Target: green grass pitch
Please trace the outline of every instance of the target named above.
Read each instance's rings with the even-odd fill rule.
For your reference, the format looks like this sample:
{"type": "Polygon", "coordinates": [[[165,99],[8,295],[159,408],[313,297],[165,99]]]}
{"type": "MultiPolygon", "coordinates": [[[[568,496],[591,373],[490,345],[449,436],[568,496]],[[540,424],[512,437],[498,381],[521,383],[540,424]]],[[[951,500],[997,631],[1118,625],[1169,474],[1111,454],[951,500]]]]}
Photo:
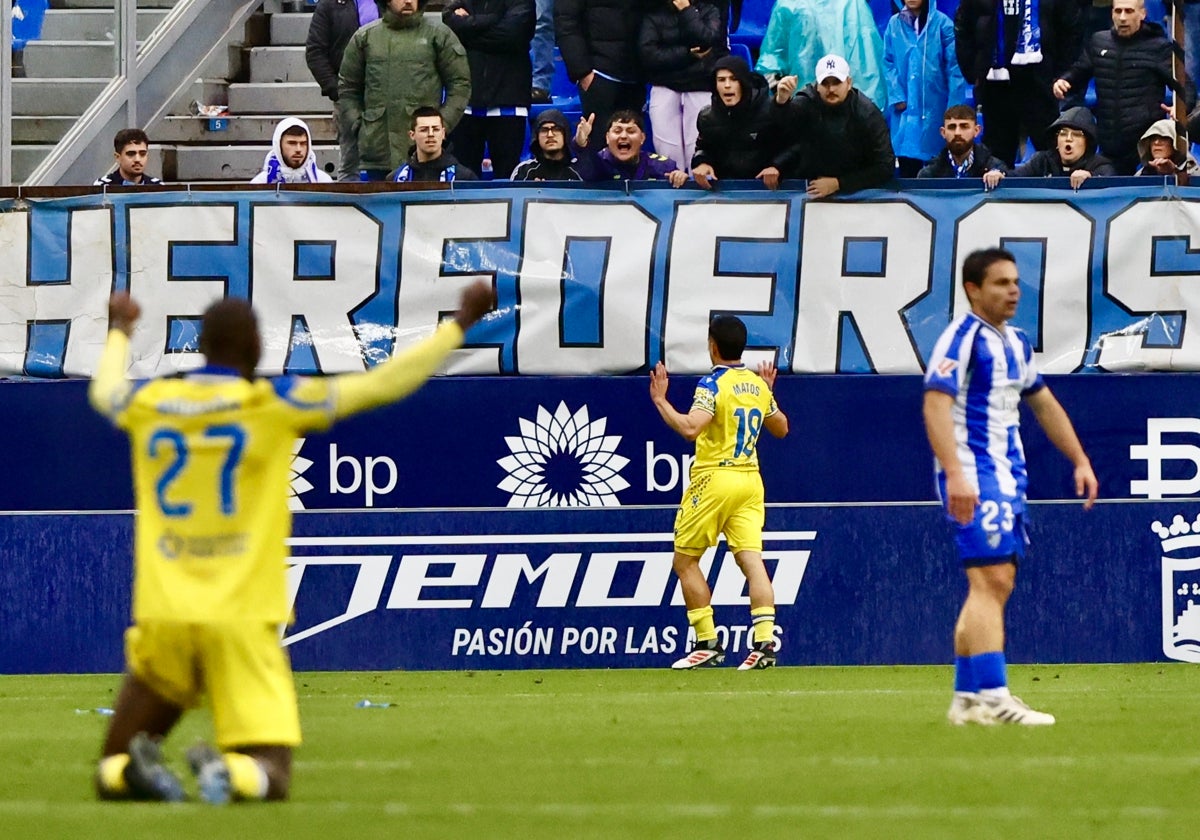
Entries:
{"type": "MultiPolygon", "coordinates": [[[[7,838],[270,838],[344,840],[355,838],[957,838],[1188,837],[1200,821],[1200,748],[1194,724],[1200,669],[1176,664],[1013,667],[1009,677],[1016,694],[1059,717],[1054,728],[952,727],[944,720],[951,680],[950,667],[788,668],[742,674],[731,668],[681,674],[671,670],[297,674],[306,743],[296,755],[292,800],[287,804],[225,807],[95,802],[90,775],[107,718],[91,710],[112,705],[117,676],[0,676],[0,836],[7,838]],[[356,708],[362,698],[391,707],[356,708]]],[[[185,747],[209,730],[204,712],[191,715],[167,743],[166,754],[179,771],[185,747]]]]}

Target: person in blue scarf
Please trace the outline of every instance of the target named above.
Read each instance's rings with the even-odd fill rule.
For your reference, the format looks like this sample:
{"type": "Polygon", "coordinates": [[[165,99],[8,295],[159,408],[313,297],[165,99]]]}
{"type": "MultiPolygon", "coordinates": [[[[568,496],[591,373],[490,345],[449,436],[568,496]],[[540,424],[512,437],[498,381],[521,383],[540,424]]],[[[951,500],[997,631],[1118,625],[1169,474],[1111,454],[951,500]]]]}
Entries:
{"type": "Polygon", "coordinates": [[[288,117],[281,121],[274,130],[271,150],[265,156],[262,170],[251,180],[252,184],[310,183],[332,182],[332,177],[319,168],[312,146],[310,132],[306,123],[298,118],[288,117]]]}

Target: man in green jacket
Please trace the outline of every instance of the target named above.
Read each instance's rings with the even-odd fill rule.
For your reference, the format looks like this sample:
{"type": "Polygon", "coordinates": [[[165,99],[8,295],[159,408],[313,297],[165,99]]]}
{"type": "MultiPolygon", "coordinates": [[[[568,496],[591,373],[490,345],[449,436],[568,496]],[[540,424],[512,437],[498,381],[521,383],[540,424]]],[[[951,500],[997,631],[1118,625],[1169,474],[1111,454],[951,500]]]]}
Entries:
{"type": "Polygon", "coordinates": [[[381,180],[407,159],[411,144],[409,134],[414,110],[424,105],[440,109],[448,132],[457,124],[470,98],[470,74],[466,53],[455,34],[438,20],[424,16],[420,8],[424,0],[388,0],[382,18],[359,29],[352,37],[345,50],[339,76],[339,97],[350,138],[355,136],[360,159],[360,177],[364,180],[381,180]]]}

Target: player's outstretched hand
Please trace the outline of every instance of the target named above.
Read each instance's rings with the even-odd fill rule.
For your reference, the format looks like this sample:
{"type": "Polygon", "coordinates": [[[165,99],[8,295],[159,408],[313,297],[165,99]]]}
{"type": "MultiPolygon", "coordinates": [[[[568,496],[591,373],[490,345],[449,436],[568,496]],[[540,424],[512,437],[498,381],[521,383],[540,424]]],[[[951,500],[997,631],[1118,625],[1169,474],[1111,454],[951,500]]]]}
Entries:
{"type": "Polygon", "coordinates": [[[1098,496],[1098,481],[1089,462],[1075,467],[1074,474],[1076,493],[1078,497],[1084,498],[1084,510],[1091,510],[1098,496]]]}
{"type": "Polygon", "coordinates": [[[495,292],[491,284],[480,279],[463,290],[460,300],[460,305],[455,315],[455,319],[465,332],[486,314],[495,308],[496,302],[495,292]]]}
{"type": "Polygon", "coordinates": [[[109,329],[117,329],[129,336],[131,335],[135,324],[140,316],[140,305],[126,292],[117,292],[111,295],[109,303],[109,329]]]}
{"type": "Polygon", "coordinates": [[[758,366],[758,374],[766,383],[769,388],[773,390],[777,374],[777,369],[774,361],[762,361],[758,366]]]}
{"type": "Polygon", "coordinates": [[[650,372],[650,395],[653,402],[658,402],[666,399],[668,387],[668,374],[664,363],[660,361],[656,365],[650,372]]]}

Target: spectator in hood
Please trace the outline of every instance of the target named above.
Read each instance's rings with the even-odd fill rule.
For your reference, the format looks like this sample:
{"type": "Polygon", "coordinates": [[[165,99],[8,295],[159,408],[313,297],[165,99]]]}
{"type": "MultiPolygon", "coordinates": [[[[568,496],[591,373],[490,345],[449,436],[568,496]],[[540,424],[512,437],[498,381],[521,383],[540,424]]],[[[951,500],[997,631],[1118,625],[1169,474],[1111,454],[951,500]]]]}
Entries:
{"type": "Polygon", "coordinates": [[[305,54],[307,65],[324,96],[331,100],[340,150],[337,181],[357,181],[359,163],[354,138],[347,132],[338,93],[338,75],[346,45],[359,28],[378,19],[380,15],[378,0],[319,0],[313,11],[307,36],[305,54]]]}
{"type": "Polygon", "coordinates": [[[306,122],[294,117],[288,117],[278,123],[274,130],[271,149],[265,157],[262,170],[251,180],[252,184],[306,183],[320,183],[333,182],[331,176],[319,168],[312,146],[310,133],[306,122]]]}
{"type": "Polygon", "coordinates": [[[1095,78],[1097,130],[1100,150],[1113,162],[1119,174],[1132,175],[1139,165],[1138,142],[1145,130],[1162,116],[1161,104],[1167,87],[1190,99],[1184,87],[1173,79],[1171,62],[1172,46],[1161,26],[1145,21],[1146,11],[1142,0],[1112,0],[1112,28],[1094,34],[1074,65],[1053,83],[1054,95],[1063,100],[1073,89],[1083,90],[1090,79],[1095,78]]]}
{"type": "Polygon", "coordinates": [[[568,142],[569,124],[562,112],[556,109],[547,109],[539,115],[534,125],[529,149],[534,157],[517,165],[511,176],[511,181],[580,181],[581,177],[574,167],[576,161],[570,154],[568,142]]]}
{"type": "Polygon", "coordinates": [[[468,167],[458,162],[454,156],[443,148],[446,136],[445,124],[439,110],[431,107],[420,107],[414,113],[409,136],[414,148],[409,160],[388,175],[388,180],[395,182],[445,182],[478,180],[477,174],[468,167]]]}
{"type": "Polygon", "coordinates": [[[712,189],[712,183],[720,179],[760,179],[770,190],[778,187],[781,173],[774,161],[781,150],[781,136],[773,117],[773,101],[765,77],[752,71],[743,58],[736,56],[727,56],[717,61],[712,76],[711,104],[700,112],[697,122],[698,136],[695,153],[691,161],[692,175],[697,184],[705,189],[712,189]]]}
{"type": "Polygon", "coordinates": [[[888,105],[885,110],[898,163],[899,177],[915,177],[924,163],[938,151],[942,144],[940,132],[941,119],[948,105],[967,102],[968,89],[956,62],[953,21],[926,0],[894,0],[901,10],[891,18],[884,35],[884,65],[888,105]]]}
{"type": "Polygon", "coordinates": [[[1162,119],[1151,125],[1142,136],[1138,144],[1139,156],[1142,163],[1136,173],[1138,175],[1176,175],[1180,185],[1187,185],[1191,176],[1200,171],[1200,166],[1190,153],[1186,136],[1181,135],[1173,119],[1162,119]]]}
{"type": "Polygon", "coordinates": [[[1077,107],[1066,110],[1050,127],[1049,132],[1055,143],[1056,147],[1035,153],[1031,158],[1014,169],[1012,173],[1015,177],[1069,177],[1072,188],[1077,189],[1091,176],[1112,176],[1118,173],[1109,159],[1097,153],[1095,118],[1087,108],[1077,107]]]}

